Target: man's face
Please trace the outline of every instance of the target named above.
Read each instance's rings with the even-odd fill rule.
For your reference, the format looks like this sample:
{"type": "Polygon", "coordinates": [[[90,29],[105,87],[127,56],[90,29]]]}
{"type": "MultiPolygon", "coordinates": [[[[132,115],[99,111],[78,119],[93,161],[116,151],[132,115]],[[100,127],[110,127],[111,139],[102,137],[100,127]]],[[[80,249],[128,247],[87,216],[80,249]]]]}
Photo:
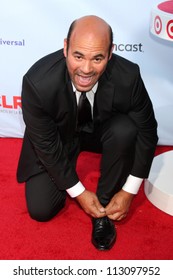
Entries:
{"type": "Polygon", "coordinates": [[[70,40],[69,46],[67,46],[67,42],[65,38],[64,43],[64,54],[66,58],[66,62],[69,74],[72,81],[75,87],[79,91],[87,91],[91,90],[98,80],[104,71],[109,60],[111,56],[112,51],[110,55],[108,51],[109,49],[109,43],[110,45],[109,39],[105,38],[105,36],[93,36],[92,34],[78,35],[72,33],[70,40]]]}

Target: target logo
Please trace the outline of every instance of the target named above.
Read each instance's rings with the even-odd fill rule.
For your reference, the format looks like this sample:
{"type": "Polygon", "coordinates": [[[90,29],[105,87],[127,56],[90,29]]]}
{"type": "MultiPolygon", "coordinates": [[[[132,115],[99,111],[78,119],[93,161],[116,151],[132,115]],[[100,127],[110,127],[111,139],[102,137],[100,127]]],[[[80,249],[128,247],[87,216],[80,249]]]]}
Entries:
{"type": "Polygon", "coordinates": [[[162,39],[172,41],[173,43],[173,0],[169,0],[169,1],[162,2],[152,9],[151,17],[151,21],[150,30],[153,35],[157,36],[162,39]]]}
{"type": "Polygon", "coordinates": [[[170,38],[173,39],[173,20],[170,20],[167,24],[167,33],[170,38]]]}
{"type": "Polygon", "coordinates": [[[159,16],[156,16],[154,22],[154,27],[156,34],[160,34],[160,33],[162,29],[162,22],[159,16]]]}

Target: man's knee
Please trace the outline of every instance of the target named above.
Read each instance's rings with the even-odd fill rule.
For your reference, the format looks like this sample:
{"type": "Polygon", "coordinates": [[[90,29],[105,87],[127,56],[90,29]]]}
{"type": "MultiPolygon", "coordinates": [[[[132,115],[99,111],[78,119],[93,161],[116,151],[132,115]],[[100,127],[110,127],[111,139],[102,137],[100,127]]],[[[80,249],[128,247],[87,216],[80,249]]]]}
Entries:
{"type": "Polygon", "coordinates": [[[136,140],[137,132],[137,128],[130,118],[126,115],[120,114],[118,114],[110,120],[109,121],[104,128],[104,131],[102,136],[102,140],[103,146],[106,145],[110,147],[115,147],[121,151],[122,151],[131,147],[134,146],[136,140]]]}
{"type": "Polygon", "coordinates": [[[47,221],[54,217],[60,210],[64,207],[66,199],[66,191],[59,191],[54,183],[45,171],[44,173],[38,174],[33,176],[27,180],[25,187],[26,200],[28,211],[32,219],[39,221],[47,221]]]}
{"type": "Polygon", "coordinates": [[[28,212],[31,218],[37,221],[41,222],[45,222],[50,220],[56,215],[64,208],[65,204],[65,199],[63,199],[57,206],[53,208],[50,205],[50,207],[47,205],[40,205],[40,204],[32,206],[28,204],[28,212]]]}

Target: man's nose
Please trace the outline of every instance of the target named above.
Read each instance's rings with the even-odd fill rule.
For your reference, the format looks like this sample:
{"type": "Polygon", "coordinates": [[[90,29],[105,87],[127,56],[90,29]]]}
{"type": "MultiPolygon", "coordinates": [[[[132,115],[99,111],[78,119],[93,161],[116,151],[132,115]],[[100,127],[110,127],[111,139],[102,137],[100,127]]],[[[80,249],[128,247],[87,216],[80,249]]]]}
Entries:
{"type": "Polygon", "coordinates": [[[87,74],[92,72],[93,68],[92,66],[92,62],[88,61],[84,61],[82,65],[81,64],[81,69],[83,73],[87,74]]]}

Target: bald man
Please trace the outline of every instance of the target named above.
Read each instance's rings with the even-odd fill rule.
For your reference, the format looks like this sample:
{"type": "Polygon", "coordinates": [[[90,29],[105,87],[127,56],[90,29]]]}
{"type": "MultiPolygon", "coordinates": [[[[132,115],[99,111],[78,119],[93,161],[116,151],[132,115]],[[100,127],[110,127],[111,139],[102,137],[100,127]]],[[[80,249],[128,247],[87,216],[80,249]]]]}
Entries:
{"type": "Polygon", "coordinates": [[[67,37],[64,41],[64,48],[41,59],[32,66],[23,78],[22,95],[22,102],[23,116],[26,126],[17,173],[18,182],[25,182],[27,207],[31,218],[40,221],[46,221],[51,219],[64,207],[67,194],[75,199],[86,213],[92,217],[93,228],[91,242],[98,250],[108,250],[114,245],[116,238],[116,233],[114,221],[120,221],[127,216],[132,200],[137,193],[144,178],[148,177],[158,139],[157,134],[157,127],[152,104],[141,77],[138,65],[131,62],[113,53],[113,35],[111,27],[102,19],[96,16],[86,16],[76,20],[71,24],[67,37]],[[87,190],[78,177],[76,170],[76,162],[80,151],[90,151],[102,154],[100,165],[100,175],[96,193],[87,190]]]}

